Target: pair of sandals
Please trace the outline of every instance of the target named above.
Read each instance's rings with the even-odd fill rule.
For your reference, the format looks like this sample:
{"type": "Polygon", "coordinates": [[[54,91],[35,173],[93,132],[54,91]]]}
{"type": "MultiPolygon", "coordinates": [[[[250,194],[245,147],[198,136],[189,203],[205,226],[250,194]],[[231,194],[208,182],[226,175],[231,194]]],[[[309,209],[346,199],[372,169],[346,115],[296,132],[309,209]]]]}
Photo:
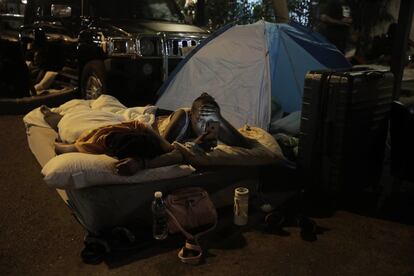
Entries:
{"type": "MultiPolygon", "coordinates": [[[[317,226],[315,222],[311,219],[307,217],[299,215],[294,216],[290,216],[284,215],[279,212],[273,212],[268,214],[265,218],[265,222],[267,226],[278,234],[285,235],[290,234],[286,231],[282,229],[285,227],[294,226],[301,228],[300,234],[303,240],[308,241],[317,241],[317,226]]],[[[185,243],[184,247],[182,247],[178,254],[179,259],[184,263],[195,265],[200,264],[202,256],[202,250],[197,241],[189,240],[187,239],[185,243]]]]}
{"type": "Polygon", "coordinates": [[[299,227],[301,231],[300,232],[301,238],[306,241],[317,241],[317,226],[315,221],[305,216],[299,215],[290,215],[284,214],[280,212],[275,211],[265,216],[265,223],[269,231],[276,234],[283,236],[289,235],[289,232],[283,229],[286,227],[299,227]]]}

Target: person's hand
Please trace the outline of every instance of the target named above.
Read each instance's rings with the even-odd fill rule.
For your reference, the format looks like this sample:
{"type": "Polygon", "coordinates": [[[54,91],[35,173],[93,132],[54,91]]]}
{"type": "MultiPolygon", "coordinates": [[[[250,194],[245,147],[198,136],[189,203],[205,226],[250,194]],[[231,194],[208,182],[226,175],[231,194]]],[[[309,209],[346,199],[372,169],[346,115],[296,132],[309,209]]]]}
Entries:
{"type": "Polygon", "coordinates": [[[199,115],[199,119],[206,121],[206,122],[210,120],[216,121],[220,121],[219,120],[221,116],[219,108],[217,106],[209,104],[207,104],[200,107],[199,115]]]}
{"type": "Polygon", "coordinates": [[[194,143],[197,144],[201,144],[205,142],[205,138],[208,136],[209,132],[207,131],[204,132],[194,140],[194,143]]]}
{"type": "Polygon", "coordinates": [[[145,161],[142,159],[129,158],[125,158],[120,160],[115,163],[115,170],[118,175],[127,176],[131,176],[133,175],[144,168],[145,161]]]}
{"type": "Polygon", "coordinates": [[[210,151],[215,147],[217,146],[217,139],[212,139],[208,137],[210,133],[209,131],[205,131],[198,137],[193,142],[205,151],[210,151]]]}
{"type": "Polygon", "coordinates": [[[344,17],[343,19],[342,17],[342,21],[341,19],[342,23],[343,23],[347,25],[351,25],[353,21],[354,20],[350,17],[344,17]]]}

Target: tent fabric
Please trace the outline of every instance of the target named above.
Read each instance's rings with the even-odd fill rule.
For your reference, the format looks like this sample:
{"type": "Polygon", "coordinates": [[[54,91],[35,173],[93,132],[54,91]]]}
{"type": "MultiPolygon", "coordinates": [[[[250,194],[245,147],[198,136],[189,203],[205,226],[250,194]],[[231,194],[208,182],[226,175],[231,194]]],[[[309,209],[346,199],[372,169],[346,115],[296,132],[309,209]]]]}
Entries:
{"type": "Polygon", "coordinates": [[[267,36],[270,53],[270,59],[272,64],[271,68],[272,96],[279,105],[281,105],[284,112],[293,112],[301,109],[301,101],[303,93],[304,83],[304,78],[307,71],[327,68],[306,51],[306,50],[292,40],[291,37],[279,29],[285,26],[280,26],[272,24],[267,27],[267,36]]]}
{"type": "Polygon", "coordinates": [[[237,128],[247,124],[267,129],[267,124],[270,120],[270,77],[269,64],[267,56],[267,45],[264,34],[265,26],[263,22],[249,25],[236,25],[208,43],[192,56],[170,82],[168,86],[155,105],[161,108],[173,110],[183,107],[189,107],[195,98],[203,92],[207,92],[215,98],[221,108],[222,115],[237,128]]]}
{"type": "Polygon", "coordinates": [[[214,97],[220,106],[224,117],[237,128],[241,127],[246,124],[268,129],[272,117],[272,106],[280,106],[282,112],[294,112],[301,109],[305,73],[311,70],[348,68],[352,67],[340,51],[318,34],[299,26],[292,24],[277,24],[260,21],[254,24],[229,26],[224,30],[220,30],[210,39],[195,49],[176,69],[159,91],[160,97],[156,104],[161,108],[173,110],[183,107],[191,106],[193,100],[203,92],[207,92],[214,97]]]}
{"type": "Polygon", "coordinates": [[[175,77],[175,76],[187,62],[190,59],[205,45],[209,42],[229,29],[235,25],[235,23],[230,23],[226,25],[217,30],[213,33],[209,35],[206,39],[202,40],[193,50],[188,53],[185,57],[174,69],[170,74],[168,79],[164,81],[162,85],[159,89],[157,93],[157,96],[159,96],[164,92],[171,82],[175,77]]]}

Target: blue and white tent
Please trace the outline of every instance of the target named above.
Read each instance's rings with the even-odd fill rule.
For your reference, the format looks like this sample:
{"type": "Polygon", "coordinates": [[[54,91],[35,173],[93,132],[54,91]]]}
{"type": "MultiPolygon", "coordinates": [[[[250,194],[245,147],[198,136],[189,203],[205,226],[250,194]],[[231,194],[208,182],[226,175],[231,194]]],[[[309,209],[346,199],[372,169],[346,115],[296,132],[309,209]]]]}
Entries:
{"type": "Polygon", "coordinates": [[[271,117],[272,102],[276,103],[285,112],[293,112],[301,109],[305,73],[311,70],[348,68],[351,66],[339,50],[318,34],[298,25],[286,24],[277,24],[260,21],[254,24],[228,26],[215,33],[191,52],[175,70],[159,91],[160,97],[156,104],[161,108],[173,110],[182,107],[190,107],[193,100],[203,92],[211,94],[220,105],[223,116],[237,128],[247,124],[267,129],[270,123],[271,117]]]}

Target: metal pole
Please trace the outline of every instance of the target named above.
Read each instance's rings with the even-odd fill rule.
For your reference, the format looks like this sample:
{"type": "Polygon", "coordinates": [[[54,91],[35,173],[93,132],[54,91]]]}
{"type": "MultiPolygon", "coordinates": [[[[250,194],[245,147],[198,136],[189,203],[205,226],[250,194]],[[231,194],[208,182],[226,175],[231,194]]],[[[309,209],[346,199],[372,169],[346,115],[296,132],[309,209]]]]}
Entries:
{"type": "Polygon", "coordinates": [[[161,36],[162,54],[163,61],[163,65],[162,80],[165,81],[167,80],[169,73],[169,66],[168,62],[169,56],[168,42],[167,35],[164,33],[162,33],[161,36]]]}
{"type": "Polygon", "coordinates": [[[406,59],[406,53],[408,42],[412,21],[414,8],[414,1],[410,0],[401,0],[400,5],[397,27],[396,33],[393,44],[393,49],[391,61],[391,70],[394,75],[394,89],[393,93],[394,99],[400,98],[401,89],[401,85],[406,59]]]}

